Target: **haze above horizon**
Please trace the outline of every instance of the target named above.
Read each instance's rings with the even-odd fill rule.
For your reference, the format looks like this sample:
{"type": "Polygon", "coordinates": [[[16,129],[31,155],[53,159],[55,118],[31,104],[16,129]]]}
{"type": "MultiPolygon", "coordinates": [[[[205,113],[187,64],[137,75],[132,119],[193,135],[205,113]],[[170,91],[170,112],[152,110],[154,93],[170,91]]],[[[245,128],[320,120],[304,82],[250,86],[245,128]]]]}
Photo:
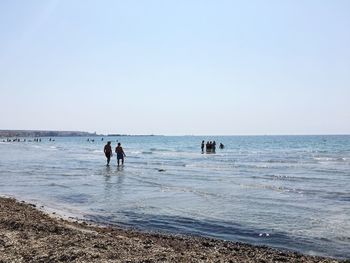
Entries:
{"type": "Polygon", "coordinates": [[[78,130],[101,133],[182,135],[186,134],[201,135],[205,134],[236,135],[350,134],[350,15],[350,2],[345,0],[325,1],[275,1],[180,1],[95,1],[41,0],[33,1],[5,0],[0,2],[0,59],[1,129],[30,130],[78,130]]]}

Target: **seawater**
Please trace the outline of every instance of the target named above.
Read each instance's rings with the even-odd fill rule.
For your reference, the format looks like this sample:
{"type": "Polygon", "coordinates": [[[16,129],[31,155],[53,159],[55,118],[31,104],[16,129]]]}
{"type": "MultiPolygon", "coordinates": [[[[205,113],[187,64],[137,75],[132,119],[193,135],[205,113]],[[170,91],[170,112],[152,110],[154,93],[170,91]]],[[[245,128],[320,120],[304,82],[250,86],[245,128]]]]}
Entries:
{"type": "Polygon", "coordinates": [[[51,143],[46,137],[40,142],[20,142],[0,142],[0,194],[13,196],[23,200],[38,202],[61,212],[103,224],[109,224],[137,228],[142,230],[197,235],[293,250],[309,254],[346,258],[350,258],[350,136],[338,136],[184,136],[180,137],[162,136],[136,136],[93,138],[95,142],[88,142],[86,137],[55,138],[51,143]],[[115,148],[117,141],[121,142],[127,156],[123,167],[117,167],[114,155],[110,167],[106,167],[103,147],[108,139],[115,148]],[[213,140],[226,146],[223,150],[217,149],[216,154],[202,154],[200,148],[201,140],[213,140]]]}

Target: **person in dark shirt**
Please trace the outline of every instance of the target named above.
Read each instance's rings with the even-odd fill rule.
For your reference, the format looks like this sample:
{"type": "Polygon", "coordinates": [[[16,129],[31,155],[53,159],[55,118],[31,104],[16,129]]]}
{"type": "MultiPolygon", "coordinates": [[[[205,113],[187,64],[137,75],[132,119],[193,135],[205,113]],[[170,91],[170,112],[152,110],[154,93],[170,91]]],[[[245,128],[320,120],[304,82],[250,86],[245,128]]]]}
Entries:
{"type": "Polygon", "coordinates": [[[109,140],[106,145],[104,147],[104,152],[107,159],[107,166],[109,166],[111,155],[112,157],[112,152],[111,143],[109,140]]]}
{"type": "Polygon", "coordinates": [[[202,140],[201,146],[202,154],[204,152],[205,142],[206,141],[202,140]]]}
{"type": "Polygon", "coordinates": [[[209,141],[207,141],[206,146],[206,151],[207,153],[211,151],[211,145],[209,141]]]}

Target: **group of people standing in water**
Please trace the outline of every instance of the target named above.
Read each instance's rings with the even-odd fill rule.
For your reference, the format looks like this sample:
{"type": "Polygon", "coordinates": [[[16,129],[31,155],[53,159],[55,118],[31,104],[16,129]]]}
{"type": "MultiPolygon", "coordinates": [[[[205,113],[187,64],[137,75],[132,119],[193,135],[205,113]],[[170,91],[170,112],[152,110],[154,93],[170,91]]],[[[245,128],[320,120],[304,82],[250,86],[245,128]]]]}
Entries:
{"type": "MultiPolygon", "coordinates": [[[[118,142],[116,149],[115,147],[115,152],[117,155],[117,164],[119,167],[120,163],[120,159],[122,166],[124,163],[124,157],[126,157],[126,156],[123,149],[120,142],[119,144],[118,142]]],[[[111,144],[111,141],[108,141],[106,145],[104,147],[104,153],[107,159],[107,166],[109,166],[110,160],[113,155],[111,144]]]]}
{"type": "MultiPolygon", "coordinates": [[[[207,143],[203,140],[201,144],[201,149],[203,154],[205,148],[206,153],[215,153],[216,149],[216,142],[214,141],[207,141],[207,143]]],[[[126,157],[126,156],[120,142],[119,144],[119,141],[115,149],[115,153],[117,154],[117,165],[120,166],[120,160],[122,165],[124,164],[124,157],[126,157]]],[[[104,152],[105,156],[107,159],[107,166],[109,166],[110,160],[113,155],[112,147],[111,145],[111,141],[108,141],[106,145],[104,147],[104,152]]],[[[222,149],[224,148],[224,144],[220,143],[219,148],[222,149]]]]}
{"type": "MultiPolygon", "coordinates": [[[[206,144],[204,140],[203,140],[201,144],[201,149],[203,154],[204,152],[204,148],[207,153],[215,153],[216,149],[216,142],[214,141],[207,141],[207,142],[206,144]]],[[[224,148],[224,146],[221,142],[219,148],[222,149],[224,148]]]]}

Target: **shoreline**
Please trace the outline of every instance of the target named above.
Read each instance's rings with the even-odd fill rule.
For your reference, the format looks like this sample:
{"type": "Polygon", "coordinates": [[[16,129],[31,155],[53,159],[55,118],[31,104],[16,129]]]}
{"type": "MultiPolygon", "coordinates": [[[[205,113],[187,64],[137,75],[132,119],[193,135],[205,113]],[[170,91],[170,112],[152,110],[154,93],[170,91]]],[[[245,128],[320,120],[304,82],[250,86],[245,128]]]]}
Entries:
{"type": "Polygon", "coordinates": [[[299,253],[276,249],[264,246],[256,246],[243,243],[219,240],[210,238],[156,233],[149,233],[131,229],[126,229],[116,226],[108,227],[91,224],[83,221],[69,220],[64,219],[56,214],[51,215],[36,208],[36,205],[17,200],[13,198],[0,196],[0,262],[123,262],[350,262],[350,261],[316,256],[304,255],[299,253]]]}

